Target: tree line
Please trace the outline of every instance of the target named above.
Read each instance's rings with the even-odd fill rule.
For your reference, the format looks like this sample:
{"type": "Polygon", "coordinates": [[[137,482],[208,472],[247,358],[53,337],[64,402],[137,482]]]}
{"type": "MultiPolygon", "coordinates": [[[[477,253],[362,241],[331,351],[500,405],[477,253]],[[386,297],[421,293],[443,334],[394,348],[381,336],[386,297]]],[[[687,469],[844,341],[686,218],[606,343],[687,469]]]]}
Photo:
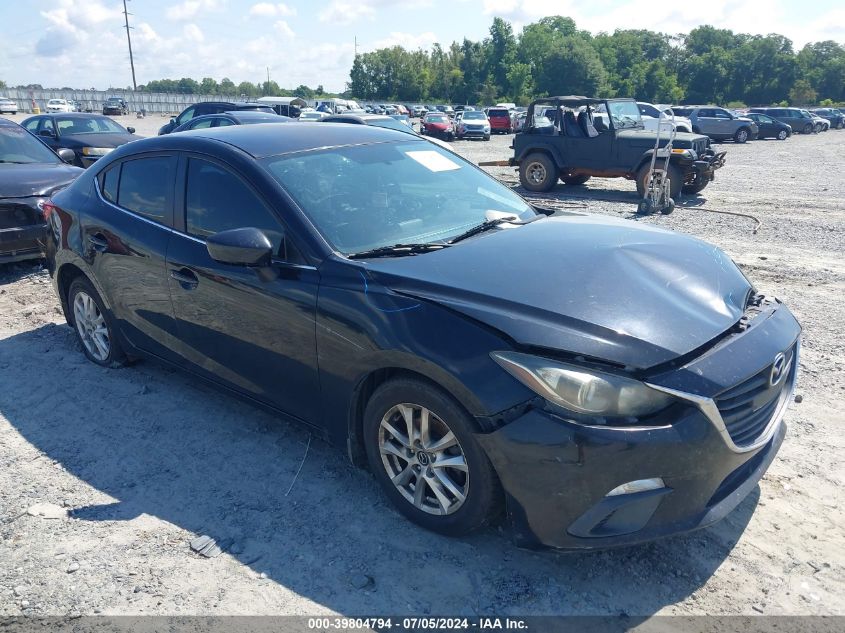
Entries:
{"type": "Polygon", "coordinates": [[[782,35],[749,35],[703,25],[684,35],[671,35],[645,30],[622,30],[594,35],[578,28],[570,17],[553,16],[525,26],[517,36],[508,22],[496,16],[485,39],[478,41],[453,42],[447,49],[436,43],[431,50],[409,50],[396,46],[356,55],[350,74],[349,93],[363,99],[414,102],[434,100],[452,103],[493,103],[506,100],[523,104],[540,95],[575,94],[605,97],[632,97],[657,103],[714,103],[731,106],[780,104],[797,105],[845,103],[845,46],[833,41],[809,43],[796,53],[790,40],[782,35]]]}
{"type": "Polygon", "coordinates": [[[213,94],[234,95],[251,97],[268,96],[297,96],[307,99],[318,98],[327,94],[322,85],[318,85],[315,89],[302,85],[290,90],[282,88],[273,80],[256,83],[245,81],[236,84],[225,76],[219,83],[213,78],[207,77],[199,81],[190,78],[153,80],[143,85],[138,86],[138,91],[209,95],[213,94]]]}

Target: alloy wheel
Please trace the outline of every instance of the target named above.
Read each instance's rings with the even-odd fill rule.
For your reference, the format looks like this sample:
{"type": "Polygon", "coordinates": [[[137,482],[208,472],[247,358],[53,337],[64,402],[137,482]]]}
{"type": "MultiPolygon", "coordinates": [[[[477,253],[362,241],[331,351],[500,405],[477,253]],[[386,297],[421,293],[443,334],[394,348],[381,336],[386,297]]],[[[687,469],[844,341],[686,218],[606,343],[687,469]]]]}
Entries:
{"type": "Polygon", "coordinates": [[[787,138],[787,134],[786,130],[781,130],[778,134],[777,138],[780,140],[784,140],[787,138]]]}
{"type": "Polygon", "coordinates": [[[382,463],[391,481],[403,497],[417,509],[432,515],[449,515],[458,510],[466,501],[469,491],[469,470],[464,452],[456,436],[446,423],[432,411],[419,405],[403,403],[393,407],[385,413],[379,427],[378,440],[382,463]]]}
{"type": "Polygon", "coordinates": [[[103,315],[92,297],[83,291],[76,293],[73,307],[75,324],[82,343],[90,354],[98,361],[105,361],[109,356],[111,348],[108,329],[103,315]]]}

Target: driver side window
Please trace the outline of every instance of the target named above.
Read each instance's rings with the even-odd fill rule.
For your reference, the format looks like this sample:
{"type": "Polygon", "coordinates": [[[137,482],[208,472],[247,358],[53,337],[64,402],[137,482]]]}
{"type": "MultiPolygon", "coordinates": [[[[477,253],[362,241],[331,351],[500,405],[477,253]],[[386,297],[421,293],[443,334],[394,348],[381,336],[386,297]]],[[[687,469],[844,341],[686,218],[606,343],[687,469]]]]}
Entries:
{"type": "Polygon", "coordinates": [[[179,125],[183,124],[195,117],[196,108],[192,106],[186,110],[177,118],[176,123],[179,125]]]}
{"type": "Polygon", "coordinates": [[[186,227],[187,233],[201,239],[222,231],[245,227],[253,227],[262,230],[274,245],[274,253],[284,258],[282,226],[273,214],[240,178],[218,165],[199,159],[191,158],[188,163],[185,199],[186,227]]]}

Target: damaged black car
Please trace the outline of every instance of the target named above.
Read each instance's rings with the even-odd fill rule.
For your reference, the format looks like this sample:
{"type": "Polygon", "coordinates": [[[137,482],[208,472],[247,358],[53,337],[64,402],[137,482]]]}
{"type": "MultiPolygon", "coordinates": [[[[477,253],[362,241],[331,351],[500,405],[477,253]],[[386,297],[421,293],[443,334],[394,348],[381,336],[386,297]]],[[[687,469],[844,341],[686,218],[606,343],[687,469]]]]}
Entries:
{"type": "Polygon", "coordinates": [[[63,159],[15,122],[0,118],[0,264],[42,257],[46,225],[42,212],[43,203],[54,193],[67,185],[83,170],[67,164],[62,160],[74,160],[73,151],[63,149],[63,159]]]}
{"type": "Polygon", "coordinates": [[[263,125],[208,129],[138,141],[114,150],[48,203],[48,264],[65,316],[90,361],[114,368],[133,358],[153,358],[182,369],[314,430],[371,471],[396,509],[421,526],[448,535],[464,535],[505,515],[520,546],[582,549],[627,545],[706,526],[730,513],[757,484],[785,438],[784,416],[797,375],[800,327],[786,305],[760,294],[722,250],[691,237],[620,219],[540,210],[466,160],[412,135],[371,126],[302,123],[279,134],[263,125]]]}

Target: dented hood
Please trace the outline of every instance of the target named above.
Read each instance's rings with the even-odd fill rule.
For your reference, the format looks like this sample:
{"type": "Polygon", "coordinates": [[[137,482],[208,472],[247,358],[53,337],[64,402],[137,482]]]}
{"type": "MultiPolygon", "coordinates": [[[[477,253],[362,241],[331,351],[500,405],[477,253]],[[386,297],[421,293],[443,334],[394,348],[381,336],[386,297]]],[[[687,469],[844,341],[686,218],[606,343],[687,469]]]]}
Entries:
{"type": "Polygon", "coordinates": [[[567,215],[545,218],[520,227],[494,230],[442,250],[418,256],[371,260],[366,264],[375,280],[397,292],[442,304],[503,332],[520,345],[549,348],[644,369],[679,357],[711,341],[736,323],[742,315],[751,286],[730,259],[720,249],[690,237],[642,224],[600,216],[567,215]]]}
{"type": "Polygon", "coordinates": [[[36,196],[49,196],[57,189],[68,185],[84,170],[61,162],[57,158],[55,163],[0,164],[0,198],[18,198],[36,196]]]}

